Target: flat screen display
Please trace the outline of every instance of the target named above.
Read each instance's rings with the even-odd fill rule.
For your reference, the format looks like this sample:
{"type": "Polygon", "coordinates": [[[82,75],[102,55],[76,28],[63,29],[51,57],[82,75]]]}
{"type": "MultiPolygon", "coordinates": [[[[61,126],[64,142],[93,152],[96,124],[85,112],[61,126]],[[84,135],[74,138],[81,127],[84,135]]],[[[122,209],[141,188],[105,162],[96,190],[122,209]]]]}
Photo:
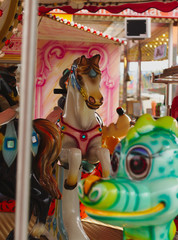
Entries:
{"type": "Polygon", "coordinates": [[[125,25],[126,37],[129,38],[149,38],[151,35],[150,28],[151,30],[150,23],[151,23],[149,18],[142,19],[140,18],[126,18],[125,25]]]}

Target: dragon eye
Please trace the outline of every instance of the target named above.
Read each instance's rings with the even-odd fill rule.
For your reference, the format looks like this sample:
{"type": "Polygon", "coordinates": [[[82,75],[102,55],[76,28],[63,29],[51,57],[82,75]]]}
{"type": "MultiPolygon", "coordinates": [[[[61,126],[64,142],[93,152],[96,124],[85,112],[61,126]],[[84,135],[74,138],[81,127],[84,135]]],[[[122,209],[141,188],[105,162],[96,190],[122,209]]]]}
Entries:
{"type": "Polygon", "coordinates": [[[121,146],[122,145],[118,144],[112,156],[111,163],[112,172],[111,175],[114,176],[116,175],[118,170],[120,158],[121,146]]]}
{"type": "Polygon", "coordinates": [[[134,146],[128,153],[126,159],[126,168],[128,173],[130,177],[136,180],[144,179],[148,174],[150,170],[151,162],[151,155],[150,151],[146,148],[142,146],[134,146]]]}

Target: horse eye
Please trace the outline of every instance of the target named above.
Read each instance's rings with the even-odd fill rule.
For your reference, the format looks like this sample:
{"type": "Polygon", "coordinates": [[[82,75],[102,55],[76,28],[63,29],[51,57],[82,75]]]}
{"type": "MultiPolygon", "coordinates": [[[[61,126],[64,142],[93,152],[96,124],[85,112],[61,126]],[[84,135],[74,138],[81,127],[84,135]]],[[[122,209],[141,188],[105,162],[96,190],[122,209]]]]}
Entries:
{"type": "Polygon", "coordinates": [[[77,75],[77,78],[80,83],[82,80],[82,76],[81,75],[77,75]]]}
{"type": "Polygon", "coordinates": [[[111,163],[111,167],[112,171],[111,174],[113,177],[116,176],[116,175],[118,171],[120,159],[121,146],[120,144],[118,145],[117,146],[112,156],[111,163]]]}
{"type": "Polygon", "coordinates": [[[129,175],[132,179],[139,180],[144,179],[148,174],[150,170],[151,164],[151,155],[150,151],[146,148],[142,146],[135,146],[137,147],[133,147],[128,153],[126,159],[126,168],[129,175]]]}

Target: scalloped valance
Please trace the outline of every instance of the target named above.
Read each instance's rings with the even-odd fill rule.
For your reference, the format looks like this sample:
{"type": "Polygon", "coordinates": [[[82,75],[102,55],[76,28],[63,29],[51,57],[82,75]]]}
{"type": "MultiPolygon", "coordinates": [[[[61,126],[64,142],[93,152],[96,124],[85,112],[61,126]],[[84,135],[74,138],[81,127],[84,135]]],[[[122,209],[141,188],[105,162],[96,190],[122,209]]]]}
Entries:
{"type": "Polygon", "coordinates": [[[93,0],[67,0],[69,1],[63,0],[40,0],[39,3],[39,12],[44,13],[45,13],[55,8],[58,8],[68,13],[73,14],[82,9],[85,9],[91,12],[96,12],[100,9],[104,9],[112,13],[118,13],[126,9],[130,9],[136,12],[141,13],[146,11],[151,8],[154,8],[159,10],[163,12],[168,12],[173,10],[178,7],[178,1],[168,1],[164,0],[156,1],[149,0],[151,1],[139,0],[138,1],[132,0],[126,0],[128,1],[123,0],[105,1],[99,0],[101,1],[93,0]]]}

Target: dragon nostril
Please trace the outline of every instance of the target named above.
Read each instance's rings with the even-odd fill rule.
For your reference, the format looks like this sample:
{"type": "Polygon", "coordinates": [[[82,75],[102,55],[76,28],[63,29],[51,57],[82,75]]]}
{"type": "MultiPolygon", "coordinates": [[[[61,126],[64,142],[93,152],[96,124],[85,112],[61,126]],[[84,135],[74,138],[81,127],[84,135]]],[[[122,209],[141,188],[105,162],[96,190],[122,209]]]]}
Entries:
{"type": "Polygon", "coordinates": [[[92,190],[89,195],[90,196],[88,196],[90,201],[95,202],[97,202],[101,197],[102,193],[100,188],[98,187],[96,187],[93,189],[92,190]]]}
{"type": "Polygon", "coordinates": [[[78,185],[78,194],[82,199],[84,197],[84,193],[82,184],[79,182],[78,185]]]}
{"type": "Polygon", "coordinates": [[[89,101],[91,104],[95,104],[95,102],[96,102],[94,97],[90,96],[89,97],[89,101]]]}

